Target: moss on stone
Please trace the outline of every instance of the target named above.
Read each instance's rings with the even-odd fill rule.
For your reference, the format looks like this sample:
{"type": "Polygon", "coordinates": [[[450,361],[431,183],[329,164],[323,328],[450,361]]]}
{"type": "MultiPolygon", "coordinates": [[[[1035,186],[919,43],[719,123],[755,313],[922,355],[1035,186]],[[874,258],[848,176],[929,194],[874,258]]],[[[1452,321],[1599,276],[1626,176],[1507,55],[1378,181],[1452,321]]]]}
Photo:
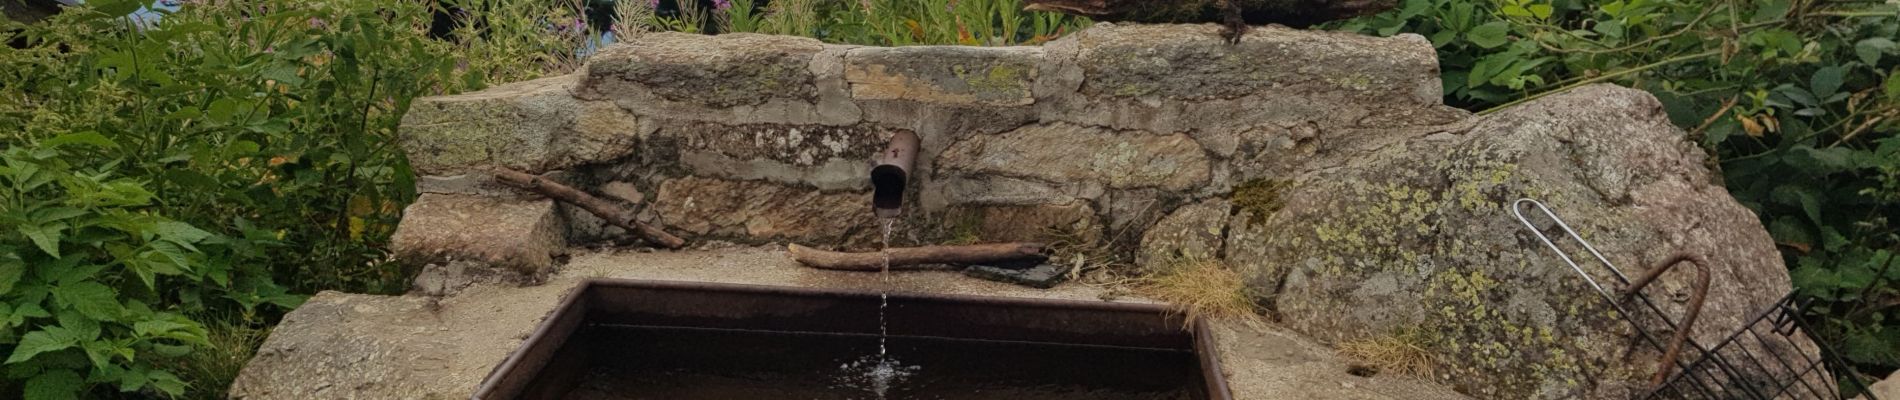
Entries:
{"type": "Polygon", "coordinates": [[[1236,208],[1249,214],[1249,222],[1256,224],[1264,223],[1268,217],[1279,211],[1284,204],[1280,196],[1282,191],[1289,185],[1289,181],[1260,178],[1247,181],[1234,187],[1230,199],[1236,208]]]}

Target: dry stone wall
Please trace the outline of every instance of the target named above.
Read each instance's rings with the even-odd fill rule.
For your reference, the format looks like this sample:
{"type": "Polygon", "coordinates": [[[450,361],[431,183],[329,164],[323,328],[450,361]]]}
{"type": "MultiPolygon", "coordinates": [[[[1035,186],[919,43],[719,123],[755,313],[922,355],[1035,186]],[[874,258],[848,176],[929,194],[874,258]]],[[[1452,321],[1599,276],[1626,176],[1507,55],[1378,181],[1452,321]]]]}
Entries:
{"type": "MultiPolygon", "coordinates": [[[[1709,343],[1788,291],[1788,278],[1762,226],[1720,186],[1703,153],[1663,118],[1659,103],[1645,92],[1593,85],[1480,118],[1444,105],[1432,44],[1415,34],[1384,38],[1263,26],[1231,46],[1213,25],[1100,25],[1039,47],[857,47],[779,36],[653,33],[603,50],[577,74],[506,85],[475,93],[418,100],[406,117],[400,140],[419,174],[420,197],[397,230],[395,249],[404,262],[543,274],[572,246],[626,239],[625,234],[576,209],[497,186],[483,171],[495,165],[540,174],[630,203],[648,221],[697,242],[786,243],[857,249],[874,248],[880,230],[870,210],[870,159],[898,132],[915,133],[923,142],[894,244],[1044,240],[1099,243],[1156,270],[1183,260],[1219,260],[1238,269],[1282,325],[1331,343],[1390,337],[1410,338],[1442,367],[1436,379],[1483,398],[1627,398],[1637,392],[1659,356],[1636,345],[1631,329],[1508,215],[1512,199],[1540,197],[1574,221],[1617,264],[1634,271],[1677,251],[1708,254],[1718,270],[1696,337],[1709,343]]],[[[1683,277],[1666,276],[1651,297],[1687,298],[1683,277]]],[[[456,286],[434,273],[430,291],[456,286]]]]}

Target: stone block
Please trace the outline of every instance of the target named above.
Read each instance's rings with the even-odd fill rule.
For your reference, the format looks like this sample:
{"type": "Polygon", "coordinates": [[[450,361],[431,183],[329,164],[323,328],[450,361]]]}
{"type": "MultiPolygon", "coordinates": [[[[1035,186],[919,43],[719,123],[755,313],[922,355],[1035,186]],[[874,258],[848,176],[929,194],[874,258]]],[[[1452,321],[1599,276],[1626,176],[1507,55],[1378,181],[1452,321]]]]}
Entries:
{"type": "Polygon", "coordinates": [[[665,224],[681,234],[732,239],[754,243],[781,240],[790,240],[804,243],[857,244],[874,243],[878,231],[875,227],[868,192],[829,192],[768,182],[687,177],[667,180],[660,185],[654,205],[665,224]]]}
{"type": "Polygon", "coordinates": [[[1031,90],[1036,76],[1036,67],[1042,55],[1041,49],[1036,47],[987,48],[950,46],[914,46],[891,48],[871,47],[852,49],[846,56],[845,80],[850,83],[852,97],[861,100],[905,100],[945,105],[1020,106],[1033,104],[1034,100],[1031,90]]]}
{"type": "Polygon", "coordinates": [[[554,264],[554,257],[566,251],[565,225],[551,199],[525,200],[480,196],[425,193],[405,210],[404,217],[391,239],[391,245],[398,260],[412,266],[452,261],[472,261],[534,277],[545,275],[554,264]]]}
{"type": "Polygon", "coordinates": [[[498,166],[533,172],[539,172],[616,159],[631,153],[638,138],[637,122],[634,116],[606,102],[586,102],[574,98],[570,92],[579,77],[569,75],[503,85],[467,94],[420,98],[402,119],[398,140],[417,172],[434,175],[453,175],[488,166],[498,166]]]}
{"type": "Polygon", "coordinates": [[[1159,134],[1131,131],[1117,131],[1095,127],[1057,123],[1032,125],[997,135],[975,136],[952,145],[941,154],[935,164],[940,171],[963,175],[988,175],[1018,177],[1061,183],[1098,182],[1115,189],[1150,188],[1181,191],[1199,188],[1208,182],[1212,169],[1203,147],[1186,134],[1159,134]]]}
{"type": "Polygon", "coordinates": [[[1152,270],[1185,260],[1213,260],[1221,254],[1228,218],[1232,207],[1230,202],[1224,199],[1212,199],[1206,201],[1182,206],[1162,219],[1154,226],[1145,232],[1136,255],[1136,262],[1145,269],[1152,270]]]}

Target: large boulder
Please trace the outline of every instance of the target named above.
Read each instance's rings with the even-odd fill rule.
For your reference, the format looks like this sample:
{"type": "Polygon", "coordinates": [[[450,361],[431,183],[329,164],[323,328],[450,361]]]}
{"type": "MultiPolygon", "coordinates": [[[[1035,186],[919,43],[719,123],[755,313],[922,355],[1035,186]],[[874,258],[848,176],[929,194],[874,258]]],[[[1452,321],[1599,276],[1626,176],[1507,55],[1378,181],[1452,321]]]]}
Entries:
{"type": "MultiPolygon", "coordinates": [[[[1343,151],[1309,161],[1302,172],[1236,203],[1241,213],[1230,230],[1249,233],[1248,240],[1228,240],[1229,254],[1248,254],[1239,263],[1253,285],[1274,290],[1271,303],[1287,326],[1323,340],[1344,341],[1399,334],[1425,338],[1420,344],[1450,371],[1442,377],[1482,398],[1630,398],[1654,369],[1658,354],[1633,339],[1632,330],[1597,293],[1511,216],[1512,201],[1530,196],[1548,203],[1624,272],[1632,275],[1678,251],[1707,256],[1715,277],[1693,336],[1704,343],[1716,342],[1789,291],[1789,278],[1769,237],[1752,212],[1733,200],[1705,164],[1706,154],[1669,123],[1656,98],[1637,90],[1599,84],[1544,98],[1439,131],[1343,151]]],[[[1682,316],[1690,273],[1685,269],[1669,274],[1647,292],[1672,319],[1682,316]]],[[[1596,280],[1615,290],[1614,279],[1602,266],[1586,265],[1596,280]]]]}

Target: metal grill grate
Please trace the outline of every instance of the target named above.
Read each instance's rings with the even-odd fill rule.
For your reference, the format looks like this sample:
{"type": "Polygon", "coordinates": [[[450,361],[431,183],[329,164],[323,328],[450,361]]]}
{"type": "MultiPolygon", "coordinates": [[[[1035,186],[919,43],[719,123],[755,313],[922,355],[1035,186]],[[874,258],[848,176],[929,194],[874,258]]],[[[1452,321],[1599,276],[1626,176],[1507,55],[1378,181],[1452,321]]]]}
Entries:
{"type": "MultiPolygon", "coordinates": [[[[1512,212],[1521,223],[1604,298],[1637,333],[1638,339],[1663,354],[1658,370],[1642,399],[1845,399],[1844,386],[1864,393],[1866,386],[1850,373],[1837,382],[1831,372],[1848,370],[1833,351],[1806,337],[1807,328],[1800,318],[1802,304],[1790,294],[1746,320],[1743,326],[1710,347],[1688,336],[1700,310],[1709,286],[1709,273],[1703,256],[1690,254],[1677,255],[1648,269],[1632,280],[1545,205],[1533,199],[1521,199],[1512,204],[1512,212]],[[1680,319],[1668,317],[1642,289],[1669,270],[1687,263],[1697,272],[1688,306],[1680,319]],[[1610,272],[1623,289],[1619,296],[1604,287],[1525,214],[1530,209],[1546,218],[1610,272]],[[1658,332],[1674,332],[1670,337],[1662,337],[1658,332]]],[[[1859,398],[1877,400],[1870,393],[1859,398]]]]}

